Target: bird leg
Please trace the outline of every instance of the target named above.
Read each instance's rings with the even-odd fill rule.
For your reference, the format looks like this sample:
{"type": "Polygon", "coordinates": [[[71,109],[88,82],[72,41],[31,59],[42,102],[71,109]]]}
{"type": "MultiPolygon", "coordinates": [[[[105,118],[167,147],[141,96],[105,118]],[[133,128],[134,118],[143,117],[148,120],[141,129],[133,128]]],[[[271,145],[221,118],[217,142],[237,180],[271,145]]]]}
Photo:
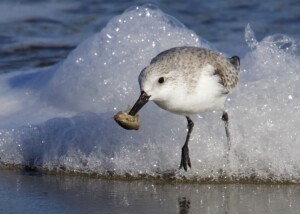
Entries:
{"type": "Polygon", "coordinates": [[[222,119],[224,122],[225,126],[225,130],[227,139],[228,147],[228,153],[230,150],[231,143],[230,139],[229,124],[229,117],[227,112],[225,111],[223,111],[222,119]]]}
{"type": "Polygon", "coordinates": [[[191,167],[191,163],[189,155],[189,151],[188,144],[191,132],[192,132],[194,125],[193,121],[187,116],[186,117],[188,123],[187,128],[188,126],[188,132],[187,134],[185,143],[182,148],[182,153],[181,157],[180,170],[183,167],[186,172],[189,165],[190,169],[191,167]]]}

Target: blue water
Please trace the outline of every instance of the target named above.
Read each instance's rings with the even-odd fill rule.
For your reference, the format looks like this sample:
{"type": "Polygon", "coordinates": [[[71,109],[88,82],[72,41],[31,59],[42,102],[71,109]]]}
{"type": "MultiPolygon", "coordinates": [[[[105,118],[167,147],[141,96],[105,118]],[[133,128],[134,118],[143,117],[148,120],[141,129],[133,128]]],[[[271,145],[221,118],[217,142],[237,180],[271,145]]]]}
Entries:
{"type": "Polygon", "coordinates": [[[278,1],[274,0],[262,1],[257,0],[253,1],[236,1],[232,0],[224,2],[222,1],[198,1],[194,0],[186,2],[160,1],[91,1],[87,0],[83,1],[19,1],[15,0],[5,1],[0,2],[1,19],[0,24],[0,42],[1,46],[0,53],[1,58],[0,67],[1,72],[7,72],[51,65],[61,61],[68,55],[69,51],[76,47],[81,41],[101,30],[111,18],[121,13],[128,8],[135,5],[151,2],[155,4],[165,12],[175,17],[190,29],[194,30],[196,33],[212,43],[222,51],[238,55],[244,54],[246,46],[243,36],[245,26],[250,23],[256,33],[258,39],[277,33],[282,33],[299,38],[300,32],[299,25],[300,19],[299,14],[300,8],[300,4],[298,0],[278,1]]]}
{"type": "Polygon", "coordinates": [[[231,209],[233,213],[273,213],[300,212],[297,204],[298,186],[272,186],[204,185],[202,181],[219,182],[229,182],[299,183],[300,179],[300,131],[300,96],[299,92],[300,48],[300,1],[216,1],[210,2],[190,1],[186,2],[154,1],[155,6],[142,6],[146,1],[58,1],[0,1],[0,150],[1,166],[49,170],[53,173],[94,174],[108,177],[115,175],[122,178],[164,178],[199,183],[194,186],[187,184],[157,185],[141,182],[131,183],[85,178],[75,178],[65,183],[66,177],[1,170],[0,198],[7,202],[0,211],[18,213],[23,211],[15,207],[14,197],[27,213],[34,212],[43,213],[51,207],[50,212],[73,213],[77,210],[87,210],[91,213],[97,213],[100,208],[107,213],[139,213],[138,208],[154,213],[159,211],[154,207],[159,207],[167,213],[193,213],[200,209],[207,213],[224,213],[231,209]],[[179,171],[180,150],[184,141],[186,126],[184,119],[161,110],[150,102],[141,113],[142,127],[137,133],[121,129],[111,118],[115,113],[133,104],[139,93],[137,77],[141,69],[158,53],[168,48],[183,45],[200,46],[210,48],[229,56],[239,55],[241,59],[241,69],[240,84],[236,91],[228,100],[226,106],[230,116],[230,128],[232,135],[232,151],[224,158],[226,148],[224,132],[219,112],[195,116],[195,129],[192,136],[190,150],[193,168],[187,172],[179,171]],[[94,191],[97,186],[114,187],[111,191],[100,188],[95,196],[94,191]],[[104,196],[109,201],[108,205],[97,202],[104,196]],[[248,192],[264,196],[263,203],[260,197],[251,197],[248,192]],[[81,207],[71,204],[86,199],[81,207]],[[243,202],[251,200],[250,206],[243,202]],[[280,191],[280,198],[275,194],[280,191]],[[71,202],[63,204],[66,199],[71,202]],[[217,200],[217,205],[211,203],[217,200]]]}

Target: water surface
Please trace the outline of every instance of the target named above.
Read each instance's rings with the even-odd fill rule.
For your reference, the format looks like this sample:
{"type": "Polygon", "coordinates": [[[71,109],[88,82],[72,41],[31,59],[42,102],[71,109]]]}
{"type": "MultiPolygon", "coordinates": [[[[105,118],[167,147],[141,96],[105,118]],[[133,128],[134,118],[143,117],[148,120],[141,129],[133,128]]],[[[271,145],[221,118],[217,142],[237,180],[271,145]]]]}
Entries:
{"type": "Polygon", "coordinates": [[[123,213],[167,213],[189,214],[196,213],[209,213],[213,214],[224,213],[299,213],[300,207],[299,201],[300,193],[300,187],[297,185],[263,185],[241,184],[216,185],[208,184],[204,185],[194,184],[166,183],[160,183],[153,181],[126,181],[95,179],[85,177],[71,176],[48,175],[32,172],[25,172],[0,170],[0,212],[21,213],[100,213],[104,214],[123,213]]]}

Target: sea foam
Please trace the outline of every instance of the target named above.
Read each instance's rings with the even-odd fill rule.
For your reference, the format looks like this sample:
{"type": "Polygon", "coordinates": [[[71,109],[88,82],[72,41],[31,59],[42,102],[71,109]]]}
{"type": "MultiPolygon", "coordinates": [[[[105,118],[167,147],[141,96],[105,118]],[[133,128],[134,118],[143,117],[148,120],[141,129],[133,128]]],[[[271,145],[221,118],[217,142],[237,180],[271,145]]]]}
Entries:
{"type": "Polygon", "coordinates": [[[186,134],[186,121],[184,117],[175,115],[160,109],[152,103],[147,104],[140,113],[142,123],[140,131],[127,131],[118,126],[112,118],[117,111],[124,110],[135,102],[140,92],[137,79],[139,73],[158,53],[169,48],[179,46],[196,46],[208,48],[214,47],[178,21],[152,6],[147,5],[132,8],[114,18],[97,34],[83,42],[62,62],[50,68],[28,72],[16,72],[1,75],[0,98],[1,102],[0,113],[0,156],[3,164],[23,165],[53,170],[58,169],[72,172],[95,173],[101,175],[161,176],[166,175],[173,177],[201,180],[205,179],[232,178],[236,179],[253,178],[258,180],[287,181],[300,181],[299,136],[300,132],[299,109],[299,43],[286,35],[276,35],[257,41],[251,27],[247,26],[245,32],[246,41],[250,49],[241,62],[240,83],[234,94],[230,96],[226,105],[229,114],[232,139],[230,150],[228,154],[224,126],[220,118],[221,112],[206,113],[194,116],[195,127],[190,144],[190,154],[193,168],[187,172],[178,170],[181,150],[186,134]]]}

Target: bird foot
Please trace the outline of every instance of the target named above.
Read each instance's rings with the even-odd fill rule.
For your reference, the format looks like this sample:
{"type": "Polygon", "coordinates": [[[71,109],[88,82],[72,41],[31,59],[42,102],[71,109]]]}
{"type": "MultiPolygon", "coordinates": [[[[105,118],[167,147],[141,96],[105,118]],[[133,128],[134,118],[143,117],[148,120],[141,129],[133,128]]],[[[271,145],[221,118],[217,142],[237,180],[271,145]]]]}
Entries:
{"type": "Polygon", "coordinates": [[[191,163],[189,155],[189,151],[188,147],[184,145],[182,148],[182,152],[181,159],[180,168],[178,169],[181,169],[183,167],[186,172],[188,167],[192,168],[191,167],[191,163]]]}

